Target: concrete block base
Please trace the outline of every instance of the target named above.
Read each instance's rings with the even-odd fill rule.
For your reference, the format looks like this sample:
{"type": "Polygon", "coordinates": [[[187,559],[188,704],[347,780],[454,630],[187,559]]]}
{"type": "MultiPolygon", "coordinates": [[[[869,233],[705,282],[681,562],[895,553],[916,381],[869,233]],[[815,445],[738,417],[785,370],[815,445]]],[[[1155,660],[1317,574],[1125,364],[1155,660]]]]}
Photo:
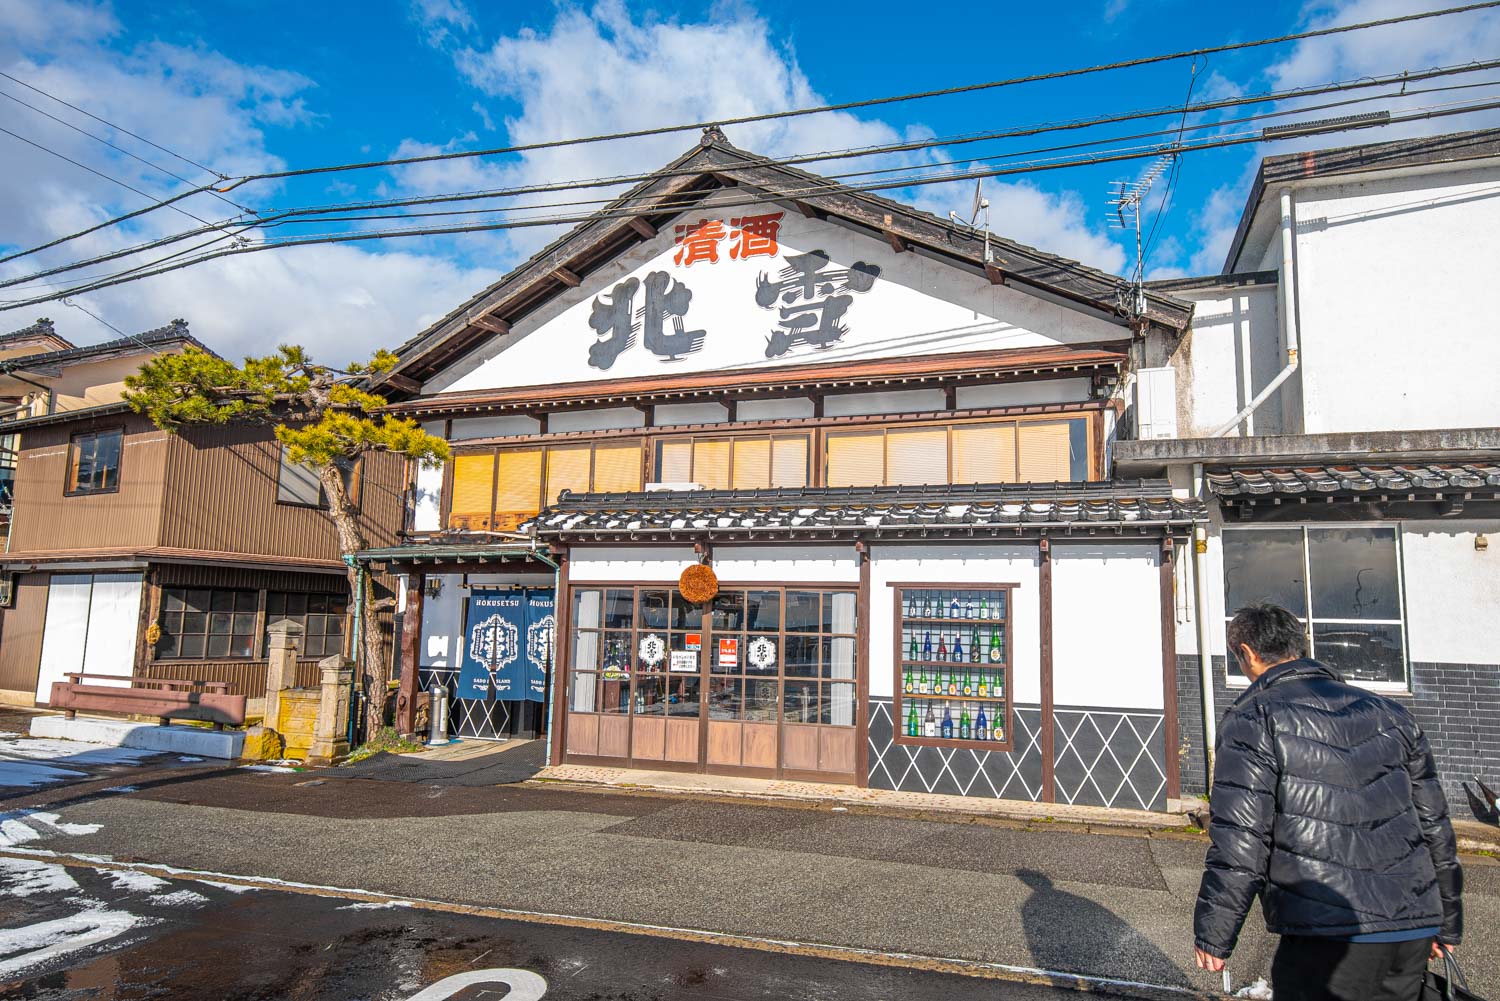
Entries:
{"type": "Polygon", "coordinates": [[[175,725],[164,726],[120,720],[78,717],[70,721],[61,716],[39,716],[31,721],[30,734],[35,736],[209,758],[238,759],[243,749],[244,732],[228,731],[217,732],[203,728],[175,725]]]}

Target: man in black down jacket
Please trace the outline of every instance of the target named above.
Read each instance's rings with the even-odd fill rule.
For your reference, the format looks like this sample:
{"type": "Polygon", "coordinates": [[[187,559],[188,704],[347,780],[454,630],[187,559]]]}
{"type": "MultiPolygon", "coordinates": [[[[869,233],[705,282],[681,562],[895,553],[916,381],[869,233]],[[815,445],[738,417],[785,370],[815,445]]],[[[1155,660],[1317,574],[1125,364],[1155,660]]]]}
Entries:
{"type": "Polygon", "coordinates": [[[1462,874],[1444,798],[1426,738],[1408,712],[1397,703],[1344,683],[1335,671],[1307,657],[1304,627],[1290,612],[1272,604],[1239,609],[1228,628],[1227,641],[1252,684],[1235,702],[1219,729],[1210,808],[1212,841],[1195,909],[1196,958],[1200,969],[1223,970],[1253,899],[1260,896],[1268,930],[1282,936],[1272,967],[1274,1001],[1333,998],[1351,1001],[1416,1001],[1427,961],[1460,942],[1462,874]]]}

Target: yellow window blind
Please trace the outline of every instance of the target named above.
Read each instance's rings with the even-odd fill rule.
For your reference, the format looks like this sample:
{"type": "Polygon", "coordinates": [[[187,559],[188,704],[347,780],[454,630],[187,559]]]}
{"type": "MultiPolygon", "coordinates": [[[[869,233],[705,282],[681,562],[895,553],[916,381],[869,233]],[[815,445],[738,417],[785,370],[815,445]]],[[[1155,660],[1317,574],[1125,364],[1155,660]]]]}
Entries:
{"type": "Polygon", "coordinates": [[[1019,459],[1018,480],[1022,482],[1059,482],[1071,480],[1069,421],[1051,422],[1024,422],[1019,425],[1019,459]]]}
{"type": "Polygon", "coordinates": [[[1016,481],[1016,425],[1008,423],[960,425],[953,428],[953,473],[952,482],[961,484],[978,483],[1010,483],[1016,481]]]}
{"type": "Polygon", "coordinates": [[[692,482],[697,483],[708,489],[730,489],[730,462],[731,448],[730,441],[725,439],[707,441],[699,440],[694,442],[692,482]]]}
{"type": "Polygon", "coordinates": [[[741,438],[734,441],[733,450],[733,488],[737,490],[748,489],[765,489],[771,485],[771,443],[769,438],[741,438]]]}
{"type": "Polygon", "coordinates": [[[499,454],[495,528],[501,530],[512,529],[540,510],[543,453],[540,448],[500,450],[499,454]]]}
{"type": "Polygon", "coordinates": [[[481,454],[461,454],[454,457],[453,464],[452,501],[450,507],[449,524],[452,528],[483,530],[490,528],[490,518],[494,493],[494,477],[495,459],[492,451],[481,454]]]}
{"type": "Polygon", "coordinates": [[[548,504],[556,502],[563,490],[578,494],[589,492],[590,482],[592,446],[586,444],[548,448],[546,456],[546,500],[548,504]]]}
{"type": "Polygon", "coordinates": [[[771,486],[780,487],[800,488],[808,485],[808,464],[809,442],[807,436],[780,437],[773,439],[771,446],[771,486]]]}
{"type": "Polygon", "coordinates": [[[693,447],[690,440],[660,441],[658,448],[657,482],[672,483],[683,483],[692,481],[692,465],[693,447]]]}
{"type": "Polygon", "coordinates": [[[595,451],[594,460],[593,491],[598,492],[636,492],[642,490],[641,445],[639,439],[598,445],[595,451]]]}
{"type": "Polygon", "coordinates": [[[884,481],[885,435],[881,432],[858,432],[854,433],[832,433],[827,436],[827,468],[826,485],[833,487],[882,485],[884,481]]]}
{"type": "Polygon", "coordinates": [[[892,485],[943,484],[948,482],[947,443],[947,428],[924,428],[908,430],[892,430],[887,434],[886,483],[892,485]]]}

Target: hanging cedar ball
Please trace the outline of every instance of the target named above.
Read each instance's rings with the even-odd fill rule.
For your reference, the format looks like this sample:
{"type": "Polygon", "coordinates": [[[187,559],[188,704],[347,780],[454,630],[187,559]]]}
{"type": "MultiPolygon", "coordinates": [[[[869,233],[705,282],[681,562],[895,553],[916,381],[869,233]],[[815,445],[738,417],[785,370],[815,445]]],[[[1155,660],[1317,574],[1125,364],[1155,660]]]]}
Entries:
{"type": "Polygon", "coordinates": [[[679,578],[679,591],[688,602],[695,604],[703,604],[713,599],[717,594],[719,589],[717,577],[711,566],[704,564],[693,564],[684,569],[679,578]]]}

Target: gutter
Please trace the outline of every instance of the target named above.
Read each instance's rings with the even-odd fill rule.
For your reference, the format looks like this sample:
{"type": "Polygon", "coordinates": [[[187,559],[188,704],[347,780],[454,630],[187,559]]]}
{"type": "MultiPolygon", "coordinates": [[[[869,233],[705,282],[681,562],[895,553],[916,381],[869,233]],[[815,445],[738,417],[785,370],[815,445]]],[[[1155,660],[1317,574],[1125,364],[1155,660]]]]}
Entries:
{"type": "MultiPolygon", "coordinates": [[[[1281,299],[1281,322],[1284,342],[1286,346],[1286,363],[1282,370],[1238,413],[1228,422],[1212,432],[1208,437],[1223,437],[1247,420],[1299,368],[1299,335],[1296,311],[1296,279],[1294,263],[1294,206],[1291,188],[1284,188],[1280,190],[1281,230],[1281,280],[1279,288],[1281,299]]],[[[1248,372],[1250,359],[1246,358],[1245,363],[1248,372]]],[[[1253,433],[1251,426],[1247,424],[1247,432],[1253,433]]]]}

